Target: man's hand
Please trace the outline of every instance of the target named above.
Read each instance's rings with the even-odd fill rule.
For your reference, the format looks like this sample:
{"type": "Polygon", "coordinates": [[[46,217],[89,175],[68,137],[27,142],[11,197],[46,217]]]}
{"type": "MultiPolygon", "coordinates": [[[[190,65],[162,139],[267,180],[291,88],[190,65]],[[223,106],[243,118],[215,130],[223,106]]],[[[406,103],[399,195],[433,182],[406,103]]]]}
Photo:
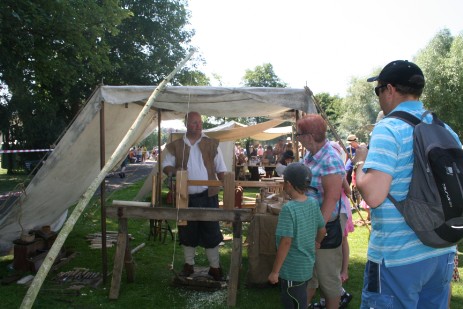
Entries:
{"type": "Polygon", "coordinates": [[[365,161],[366,158],[368,153],[368,149],[366,145],[360,145],[356,150],[355,156],[353,160],[352,159],[352,163],[354,166],[357,162],[364,161],[365,161]]]}

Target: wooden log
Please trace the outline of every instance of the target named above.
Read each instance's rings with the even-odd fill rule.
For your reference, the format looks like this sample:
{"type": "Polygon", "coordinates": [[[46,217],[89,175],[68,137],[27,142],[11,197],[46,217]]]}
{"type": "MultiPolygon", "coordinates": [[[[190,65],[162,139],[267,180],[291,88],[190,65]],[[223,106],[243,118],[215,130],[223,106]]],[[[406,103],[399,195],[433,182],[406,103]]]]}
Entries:
{"type": "Polygon", "coordinates": [[[131,253],[132,255],[142,249],[145,245],[145,243],[143,243],[139,245],[138,246],[131,250],[131,253]]]}

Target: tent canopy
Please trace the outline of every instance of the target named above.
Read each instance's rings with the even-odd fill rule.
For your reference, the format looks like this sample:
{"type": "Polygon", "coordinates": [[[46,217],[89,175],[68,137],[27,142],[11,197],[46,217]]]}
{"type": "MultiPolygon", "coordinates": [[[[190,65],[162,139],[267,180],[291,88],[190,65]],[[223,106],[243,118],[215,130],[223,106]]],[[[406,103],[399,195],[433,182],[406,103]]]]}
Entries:
{"type": "MultiPolygon", "coordinates": [[[[294,109],[308,113],[316,113],[315,105],[304,89],[251,87],[235,88],[200,86],[168,86],[163,92],[153,106],[164,111],[172,111],[184,114],[189,111],[196,111],[204,115],[220,117],[247,117],[266,116],[273,119],[277,118],[284,119],[294,116],[286,113],[294,109]]],[[[100,97],[100,101],[112,104],[136,103],[144,105],[155,88],[154,86],[102,86],[97,93],[100,97]]],[[[176,119],[170,115],[166,117],[162,120],[176,119]]]]}
{"type": "MultiPolygon", "coordinates": [[[[54,149],[20,197],[13,203],[0,205],[0,248],[8,246],[24,232],[56,222],[69,207],[76,203],[99,173],[100,169],[100,126],[100,111],[104,105],[105,158],[110,158],[136,119],[156,86],[101,86],[96,89],[54,149]]],[[[278,88],[236,88],[214,87],[179,87],[169,86],[163,92],[131,140],[123,147],[128,151],[130,147],[141,141],[158,126],[158,110],[161,110],[161,120],[182,119],[187,111],[196,111],[204,115],[222,117],[243,117],[266,116],[272,119],[289,120],[293,119],[295,110],[311,113],[316,113],[315,105],[304,89],[278,88]]],[[[122,154],[118,160],[122,160],[126,154],[122,154]]]]}
{"type": "MultiPolygon", "coordinates": [[[[229,141],[236,141],[236,140],[249,137],[254,140],[264,141],[273,139],[283,135],[292,134],[292,126],[287,126],[275,128],[278,125],[284,122],[284,120],[274,119],[259,124],[248,126],[234,121],[230,121],[218,126],[208,129],[203,130],[206,135],[222,142],[229,141]]],[[[185,130],[180,130],[172,133],[174,140],[182,136],[185,132],[185,130]]]]}

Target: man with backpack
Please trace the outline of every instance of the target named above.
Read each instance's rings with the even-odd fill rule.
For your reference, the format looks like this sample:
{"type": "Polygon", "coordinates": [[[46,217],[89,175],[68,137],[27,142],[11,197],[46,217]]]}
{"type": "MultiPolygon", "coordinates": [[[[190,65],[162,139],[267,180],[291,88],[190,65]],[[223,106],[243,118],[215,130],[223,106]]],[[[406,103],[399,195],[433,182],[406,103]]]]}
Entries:
{"type": "MultiPolygon", "coordinates": [[[[415,143],[414,134],[415,126],[402,118],[391,114],[399,110],[416,117],[424,123],[433,123],[433,115],[427,114],[420,99],[425,83],[424,76],[420,68],[414,63],[402,60],[398,60],[390,63],[383,68],[379,75],[368,79],[368,82],[377,81],[375,92],[379,99],[380,106],[386,117],[375,125],[368,148],[362,146],[357,149],[354,163],[357,185],[365,201],[371,208],[371,218],[372,230],[367,254],[368,260],[365,269],[361,308],[434,308],[447,309],[450,284],[456,247],[451,243],[436,247],[424,244],[418,230],[409,225],[409,219],[404,210],[393,205],[410,199],[409,192],[411,182],[416,171],[414,149],[415,143]]],[[[461,143],[454,131],[442,123],[442,127],[450,132],[461,151],[461,143]]],[[[412,208],[405,205],[406,210],[412,208]]],[[[418,209],[426,205],[418,205],[418,209]]]]}

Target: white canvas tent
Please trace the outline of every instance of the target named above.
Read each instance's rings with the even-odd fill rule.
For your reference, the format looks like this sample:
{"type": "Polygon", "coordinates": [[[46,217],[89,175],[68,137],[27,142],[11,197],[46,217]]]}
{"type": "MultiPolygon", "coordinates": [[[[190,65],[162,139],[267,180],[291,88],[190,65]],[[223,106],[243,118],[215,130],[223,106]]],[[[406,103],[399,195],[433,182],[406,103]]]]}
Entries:
{"type": "MultiPolygon", "coordinates": [[[[0,206],[0,245],[2,249],[11,245],[12,241],[18,238],[23,230],[28,231],[55,222],[71,206],[79,199],[99,173],[100,169],[100,111],[104,106],[105,158],[110,157],[130,128],[154,89],[154,86],[100,86],[93,93],[85,106],[70,126],[46,161],[16,202],[0,206]]],[[[308,113],[316,113],[315,105],[304,89],[278,88],[235,88],[213,87],[181,87],[169,86],[164,90],[140,128],[130,142],[134,145],[154,130],[158,123],[158,111],[161,111],[161,120],[182,119],[187,111],[197,111],[204,115],[222,117],[238,117],[267,116],[273,119],[288,120],[295,116],[292,111],[296,110],[308,113]]],[[[122,154],[120,160],[126,155],[122,154]]]]}

